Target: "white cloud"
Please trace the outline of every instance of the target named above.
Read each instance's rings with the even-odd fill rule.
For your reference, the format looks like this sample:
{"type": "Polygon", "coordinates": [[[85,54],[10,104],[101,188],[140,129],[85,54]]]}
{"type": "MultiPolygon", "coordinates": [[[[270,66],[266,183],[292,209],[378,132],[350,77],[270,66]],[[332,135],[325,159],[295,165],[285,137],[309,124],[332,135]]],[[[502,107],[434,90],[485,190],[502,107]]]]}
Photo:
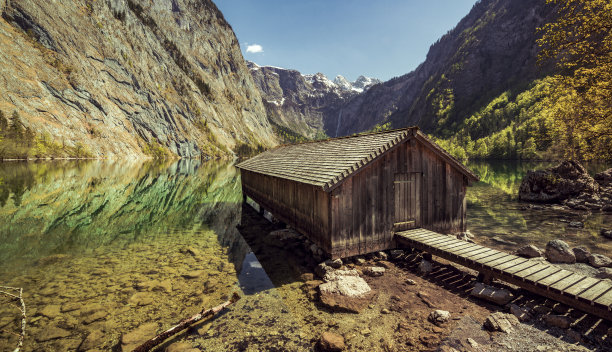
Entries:
{"type": "Polygon", "coordinates": [[[251,44],[253,45],[248,45],[247,48],[246,52],[249,53],[261,53],[263,52],[263,48],[261,45],[257,44],[251,44]]]}

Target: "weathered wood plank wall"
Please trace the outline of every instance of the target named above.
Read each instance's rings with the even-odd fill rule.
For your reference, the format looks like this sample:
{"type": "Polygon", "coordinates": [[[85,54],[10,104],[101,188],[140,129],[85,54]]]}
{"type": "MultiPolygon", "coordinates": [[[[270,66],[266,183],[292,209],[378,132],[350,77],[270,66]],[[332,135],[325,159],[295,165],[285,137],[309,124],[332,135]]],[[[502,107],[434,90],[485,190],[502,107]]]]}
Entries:
{"type": "Polygon", "coordinates": [[[410,139],[380,157],[343,182],[339,187],[330,192],[325,192],[319,187],[275,177],[242,170],[243,192],[281,220],[305,235],[334,258],[340,258],[394,248],[393,223],[415,219],[414,227],[422,227],[438,232],[446,233],[464,231],[466,208],[465,195],[467,183],[465,176],[429,148],[424,146],[418,140],[410,139]],[[395,181],[406,182],[399,186],[395,181]]]}

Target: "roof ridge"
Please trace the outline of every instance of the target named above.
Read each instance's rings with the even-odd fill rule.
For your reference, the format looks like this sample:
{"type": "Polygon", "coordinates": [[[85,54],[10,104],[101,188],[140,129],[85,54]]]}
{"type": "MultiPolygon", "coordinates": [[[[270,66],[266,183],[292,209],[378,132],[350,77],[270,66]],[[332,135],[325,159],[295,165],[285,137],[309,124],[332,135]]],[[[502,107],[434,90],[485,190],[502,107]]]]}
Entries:
{"type": "Polygon", "coordinates": [[[288,146],[319,143],[337,140],[354,138],[359,137],[374,135],[390,133],[406,130],[414,130],[418,131],[420,130],[418,126],[411,126],[389,130],[372,132],[365,132],[348,136],[334,137],[318,140],[310,140],[301,142],[293,143],[287,143],[279,145],[271,149],[272,150],[283,147],[288,146]]]}

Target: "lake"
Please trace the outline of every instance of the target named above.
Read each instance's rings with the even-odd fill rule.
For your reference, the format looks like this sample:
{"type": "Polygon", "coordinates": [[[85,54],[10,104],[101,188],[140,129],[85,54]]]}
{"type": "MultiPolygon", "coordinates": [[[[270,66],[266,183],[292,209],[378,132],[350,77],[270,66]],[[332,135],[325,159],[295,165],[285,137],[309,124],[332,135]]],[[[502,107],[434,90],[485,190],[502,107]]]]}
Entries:
{"type": "MultiPolygon", "coordinates": [[[[360,316],[336,314],[318,309],[302,292],[299,274],[286,266],[286,259],[275,256],[272,247],[265,256],[258,249],[267,243],[257,243],[257,233],[247,241],[237,228],[243,215],[239,173],[230,162],[168,161],[65,161],[0,164],[0,286],[23,287],[28,319],[24,350],[53,351],[101,348],[109,351],[120,343],[123,334],[147,323],[165,329],[205,308],[220,304],[236,290],[246,295],[240,302],[240,312],[229,312],[210,324],[202,324],[188,333],[191,343],[208,350],[258,350],[252,346],[266,346],[266,350],[303,350],[313,345],[320,324],[343,324],[348,320],[366,319],[360,316]]],[[[604,241],[598,234],[601,227],[611,223],[612,215],[562,212],[548,208],[521,210],[523,205],[515,200],[521,179],[528,169],[549,166],[544,163],[482,162],[469,165],[482,179],[468,189],[468,227],[480,243],[507,250],[516,249],[510,242],[543,246],[551,239],[560,238],[573,245],[584,245],[596,252],[609,254],[612,250],[612,241],[604,241]],[[569,228],[568,221],[584,221],[584,229],[569,228]]],[[[16,347],[20,313],[9,297],[0,293],[0,351],[11,351],[16,347]]]]}

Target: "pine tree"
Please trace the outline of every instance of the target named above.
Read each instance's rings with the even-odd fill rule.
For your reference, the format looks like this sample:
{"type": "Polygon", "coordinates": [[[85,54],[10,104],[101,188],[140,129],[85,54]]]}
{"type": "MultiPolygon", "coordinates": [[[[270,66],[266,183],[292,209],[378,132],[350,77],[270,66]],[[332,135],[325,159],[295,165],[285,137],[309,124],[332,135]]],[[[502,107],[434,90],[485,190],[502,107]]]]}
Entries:
{"type": "Polygon", "coordinates": [[[17,111],[14,111],[12,116],[12,120],[11,125],[9,129],[9,133],[10,137],[16,140],[21,140],[23,136],[24,129],[19,115],[17,111]]]}
{"type": "Polygon", "coordinates": [[[6,131],[8,126],[8,121],[5,116],[3,112],[4,111],[0,111],[0,134],[5,134],[6,131]]]}

